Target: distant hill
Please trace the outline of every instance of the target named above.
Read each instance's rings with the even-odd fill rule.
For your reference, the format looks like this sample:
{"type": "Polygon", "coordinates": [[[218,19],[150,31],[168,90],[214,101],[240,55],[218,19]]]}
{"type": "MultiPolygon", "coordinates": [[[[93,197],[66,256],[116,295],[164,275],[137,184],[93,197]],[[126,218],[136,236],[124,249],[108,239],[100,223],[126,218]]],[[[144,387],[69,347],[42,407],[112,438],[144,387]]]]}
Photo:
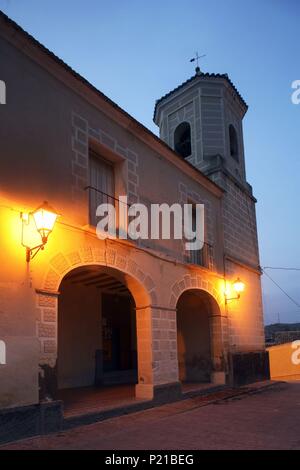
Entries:
{"type": "Polygon", "coordinates": [[[265,328],[265,334],[270,333],[268,334],[272,334],[279,331],[291,331],[300,330],[300,323],[276,323],[274,324],[266,325],[265,328]]]}
{"type": "Polygon", "coordinates": [[[276,333],[281,332],[300,331],[300,323],[274,323],[276,324],[266,325],[265,328],[265,337],[267,342],[272,342],[274,339],[276,335],[277,337],[276,333]]]}

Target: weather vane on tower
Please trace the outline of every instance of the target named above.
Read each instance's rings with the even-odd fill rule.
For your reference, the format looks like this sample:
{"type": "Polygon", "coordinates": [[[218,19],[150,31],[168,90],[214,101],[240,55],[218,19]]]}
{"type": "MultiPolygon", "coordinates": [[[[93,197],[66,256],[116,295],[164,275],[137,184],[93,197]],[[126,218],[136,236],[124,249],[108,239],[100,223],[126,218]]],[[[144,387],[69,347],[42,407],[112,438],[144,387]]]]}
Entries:
{"type": "Polygon", "coordinates": [[[195,51],[195,57],[191,58],[190,61],[191,62],[195,62],[196,60],[197,65],[195,69],[195,70],[197,74],[200,73],[199,60],[207,55],[205,54],[199,56],[197,51],[196,53],[195,51]]]}

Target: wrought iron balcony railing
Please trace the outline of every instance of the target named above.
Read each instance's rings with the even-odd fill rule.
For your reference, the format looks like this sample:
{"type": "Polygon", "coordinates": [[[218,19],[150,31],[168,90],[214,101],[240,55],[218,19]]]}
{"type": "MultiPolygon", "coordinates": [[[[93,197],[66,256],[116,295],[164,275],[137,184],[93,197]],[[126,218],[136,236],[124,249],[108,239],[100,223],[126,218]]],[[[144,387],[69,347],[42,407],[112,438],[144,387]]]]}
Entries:
{"type": "Polygon", "coordinates": [[[126,204],[129,209],[130,205],[119,201],[119,199],[107,193],[92,186],[88,186],[84,189],[89,191],[89,223],[96,227],[97,223],[96,211],[98,206],[102,204],[110,204],[115,207],[115,209],[118,213],[121,204],[126,204]]]}
{"type": "Polygon", "coordinates": [[[213,246],[205,242],[201,250],[192,250],[188,252],[187,253],[185,257],[187,263],[196,265],[204,267],[208,269],[213,269],[214,263],[214,257],[213,246]]]}
{"type": "MultiPolygon", "coordinates": [[[[117,215],[119,213],[121,204],[126,205],[129,210],[130,204],[121,201],[117,198],[107,193],[92,186],[88,186],[84,189],[89,191],[89,223],[94,226],[96,226],[98,221],[96,214],[96,210],[99,205],[104,203],[114,205],[117,215]]],[[[184,261],[189,264],[192,264],[204,267],[208,269],[213,269],[214,265],[214,253],[213,246],[210,244],[205,242],[201,250],[196,250],[186,251],[184,257],[184,261]]],[[[120,227],[116,227],[117,235],[121,229],[120,227]]],[[[130,221],[130,216],[126,222],[129,223],[130,221]]]]}

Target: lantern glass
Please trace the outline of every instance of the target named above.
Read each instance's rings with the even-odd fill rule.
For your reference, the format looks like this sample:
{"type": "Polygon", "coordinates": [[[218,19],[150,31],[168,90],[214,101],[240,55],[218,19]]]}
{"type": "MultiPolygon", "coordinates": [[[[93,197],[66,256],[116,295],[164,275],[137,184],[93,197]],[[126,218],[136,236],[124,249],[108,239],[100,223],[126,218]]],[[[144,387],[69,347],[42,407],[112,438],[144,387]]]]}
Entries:
{"type": "Polygon", "coordinates": [[[49,203],[45,202],[33,213],[33,216],[37,230],[40,233],[43,243],[46,243],[49,235],[52,231],[58,215],[48,204],[49,203]]]}
{"type": "Polygon", "coordinates": [[[245,285],[238,277],[237,279],[233,284],[234,290],[238,293],[240,293],[244,291],[245,289],[245,285]]]}

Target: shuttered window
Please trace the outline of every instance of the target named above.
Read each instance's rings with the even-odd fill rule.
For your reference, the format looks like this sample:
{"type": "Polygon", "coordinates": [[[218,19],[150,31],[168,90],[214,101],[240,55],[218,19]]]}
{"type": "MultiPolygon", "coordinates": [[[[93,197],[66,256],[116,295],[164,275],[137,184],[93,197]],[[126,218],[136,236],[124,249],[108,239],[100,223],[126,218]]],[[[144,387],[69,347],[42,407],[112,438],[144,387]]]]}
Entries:
{"type": "Polygon", "coordinates": [[[89,184],[90,188],[89,193],[89,215],[91,225],[96,225],[96,210],[98,206],[103,203],[109,203],[114,205],[115,201],[114,197],[115,195],[114,169],[114,165],[91,151],[89,161],[89,184]]]}

